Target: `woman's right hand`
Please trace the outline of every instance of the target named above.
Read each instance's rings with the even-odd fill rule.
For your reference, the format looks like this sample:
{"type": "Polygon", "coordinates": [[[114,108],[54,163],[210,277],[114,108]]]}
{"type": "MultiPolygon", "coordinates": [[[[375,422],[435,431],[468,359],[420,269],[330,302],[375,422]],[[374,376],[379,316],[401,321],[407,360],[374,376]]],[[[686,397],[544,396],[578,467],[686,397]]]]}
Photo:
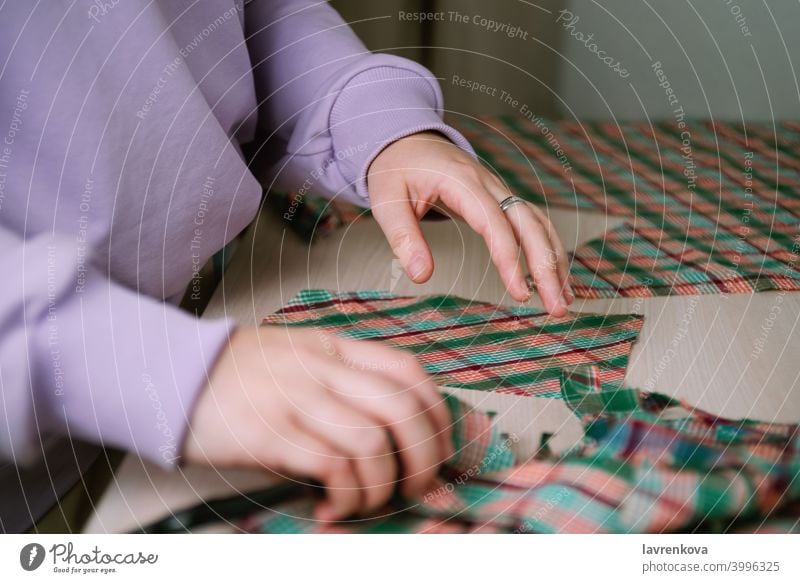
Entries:
{"type": "Polygon", "coordinates": [[[435,384],[411,355],[377,342],[348,340],[320,330],[267,326],[237,330],[215,365],[208,382],[197,401],[183,449],[186,460],[220,466],[263,467],[279,474],[316,480],[326,486],[326,498],[316,507],[315,518],[327,521],[341,519],[355,513],[366,513],[384,505],[398,486],[406,497],[421,493],[435,475],[440,464],[452,454],[449,412],[435,384]]]}

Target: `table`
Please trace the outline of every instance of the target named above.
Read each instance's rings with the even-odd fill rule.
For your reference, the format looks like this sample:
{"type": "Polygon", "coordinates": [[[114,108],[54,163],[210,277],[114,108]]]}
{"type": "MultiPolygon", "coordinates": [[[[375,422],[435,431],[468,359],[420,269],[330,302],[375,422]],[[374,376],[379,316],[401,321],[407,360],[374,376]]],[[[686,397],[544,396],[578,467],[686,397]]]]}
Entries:
{"type": "MultiPolygon", "coordinates": [[[[576,300],[571,310],[605,313],[637,313],[645,315],[644,329],[632,353],[626,384],[681,397],[706,410],[729,417],[748,417],[785,423],[800,421],[800,334],[796,333],[800,319],[800,293],[769,292],[751,295],[722,295],[576,300]]],[[[324,288],[345,291],[364,289],[389,289],[398,294],[452,294],[483,301],[511,304],[480,237],[459,221],[426,222],[422,229],[434,253],[436,268],[432,279],[424,285],[413,284],[402,273],[377,225],[370,218],[355,222],[310,247],[284,228],[278,218],[265,210],[250,226],[204,316],[208,318],[228,317],[243,325],[257,325],[266,314],[276,310],[302,288],[324,288]]],[[[276,479],[261,472],[190,467],[170,473],[131,454],[125,458],[84,532],[122,532],[208,498],[261,487],[276,479]]],[[[520,435],[522,444],[530,448],[533,436],[554,426],[563,430],[564,444],[573,438],[577,425],[559,401],[455,390],[460,396],[479,407],[496,410],[501,429],[520,435]]],[[[573,210],[547,209],[568,250],[622,223],[622,219],[573,210]]]]}

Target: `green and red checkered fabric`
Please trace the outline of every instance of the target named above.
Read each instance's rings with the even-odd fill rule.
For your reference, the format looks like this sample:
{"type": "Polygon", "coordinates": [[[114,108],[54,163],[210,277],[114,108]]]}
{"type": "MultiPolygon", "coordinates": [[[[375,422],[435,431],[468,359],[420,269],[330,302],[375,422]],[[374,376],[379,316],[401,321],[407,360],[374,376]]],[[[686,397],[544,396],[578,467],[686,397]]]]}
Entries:
{"type": "Polygon", "coordinates": [[[457,125],[481,155],[506,181],[512,192],[538,204],[584,209],[629,218],[626,224],[576,249],[571,268],[575,295],[588,298],[626,296],[687,295],[800,289],[800,122],[736,124],[690,120],[680,129],[675,122],[552,122],[537,118],[531,121],[515,116],[497,116],[478,120],[464,120],[457,125]]]}
{"type": "Polygon", "coordinates": [[[800,218],[800,122],[734,124],[716,121],[686,120],[682,129],[674,121],[602,122],[553,121],[539,118],[530,121],[517,115],[498,115],[476,119],[460,118],[454,124],[469,140],[481,158],[505,180],[513,193],[539,205],[584,209],[617,216],[647,219],[657,225],[694,220],[698,225],[741,224],[745,212],[757,223],[796,224],[800,218]]]}
{"type": "Polygon", "coordinates": [[[572,287],[577,296],[586,298],[708,294],[719,293],[747,293],[775,290],[800,291],[800,225],[773,225],[762,229],[720,229],[716,231],[703,228],[681,229],[658,228],[643,222],[635,227],[626,223],[578,247],[573,254],[571,265],[572,287]]]}
{"type": "Polygon", "coordinates": [[[393,532],[434,533],[510,532],[529,533],[729,532],[782,532],[798,530],[797,506],[800,501],[800,426],[793,424],[773,424],[744,420],[728,420],[703,412],[668,396],[623,388],[611,389],[615,394],[604,398],[596,367],[584,367],[563,373],[563,398],[584,421],[585,443],[562,456],[538,455],[532,460],[513,460],[513,437],[499,434],[488,415],[468,410],[454,398],[447,398],[454,418],[453,433],[457,452],[425,495],[410,500],[396,500],[375,517],[327,524],[312,520],[313,499],[305,498],[252,513],[238,524],[244,532],[279,533],[393,532]]]}
{"type": "Polygon", "coordinates": [[[543,312],[524,307],[507,307],[450,296],[403,297],[380,291],[337,293],[324,290],[303,290],[281,310],[265,318],[265,324],[313,327],[323,332],[359,339],[377,339],[413,353],[439,385],[522,395],[556,396],[560,394],[560,371],[565,367],[586,364],[598,364],[602,386],[609,388],[621,385],[632,347],[641,329],[643,318],[637,315],[570,314],[561,318],[553,318],[543,312]]]}

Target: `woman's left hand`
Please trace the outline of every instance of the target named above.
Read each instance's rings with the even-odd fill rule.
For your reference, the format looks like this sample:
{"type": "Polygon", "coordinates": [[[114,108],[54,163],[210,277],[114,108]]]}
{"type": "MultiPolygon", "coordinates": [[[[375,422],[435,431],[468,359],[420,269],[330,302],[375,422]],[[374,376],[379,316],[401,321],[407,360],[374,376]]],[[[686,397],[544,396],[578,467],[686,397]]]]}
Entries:
{"type": "Polygon", "coordinates": [[[498,204],[510,194],[499,178],[439,133],[421,132],[398,140],[386,147],[373,161],[368,171],[368,186],[372,213],[409,277],[418,284],[427,281],[433,272],[433,258],[418,223],[430,208],[449,210],[462,218],[484,239],[494,263],[511,297],[518,301],[527,301],[530,296],[525,274],[521,266],[522,252],[546,310],[556,316],[563,316],[574,299],[568,280],[568,265],[565,250],[549,219],[540,209],[529,203],[514,205],[503,212],[498,204]]]}

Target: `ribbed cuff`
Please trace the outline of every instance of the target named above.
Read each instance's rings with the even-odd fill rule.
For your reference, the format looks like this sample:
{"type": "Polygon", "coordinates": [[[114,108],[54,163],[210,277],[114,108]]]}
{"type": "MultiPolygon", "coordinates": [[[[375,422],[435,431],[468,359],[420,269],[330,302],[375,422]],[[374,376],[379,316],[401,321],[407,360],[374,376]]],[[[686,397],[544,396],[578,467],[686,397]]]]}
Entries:
{"type": "Polygon", "coordinates": [[[467,140],[457,131],[442,121],[442,98],[441,91],[435,78],[422,76],[418,72],[400,67],[378,66],[353,76],[342,89],[331,110],[330,125],[334,155],[341,173],[348,182],[355,183],[357,195],[369,206],[367,183],[368,168],[376,156],[387,146],[398,139],[424,131],[435,131],[444,135],[456,145],[474,156],[474,152],[467,140]]]}
{"type": "Polygon", "coordinates": [[[97,272],[90,272],[84,284],[59,298],[52,321],[46,319],[39,335],[40,343],[57,338],[58,346],[40,346],[41,354],[51,361],[43,367],[53,369],[56,353],[59,376],[47,374],[49,381],[37,386],[37,410],[46,410],[52,428],[61,433],[97,443],[128,449],[163,466],[179,464],[182,445],[194,404],[220,351],[226,343],[233,325],[231,321],[205,321],[181,311],[175,307],[138,294],[110,281],[97,272]]]}

